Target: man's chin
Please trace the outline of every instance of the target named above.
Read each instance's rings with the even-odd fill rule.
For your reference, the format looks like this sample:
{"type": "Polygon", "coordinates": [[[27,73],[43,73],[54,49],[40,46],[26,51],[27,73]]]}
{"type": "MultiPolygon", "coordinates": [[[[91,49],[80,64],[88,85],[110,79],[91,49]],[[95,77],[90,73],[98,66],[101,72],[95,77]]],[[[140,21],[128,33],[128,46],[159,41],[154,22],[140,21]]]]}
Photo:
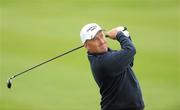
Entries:
{"type": "Polygon", "coordinates": [[[108,50],[107,46],[105,49],[105,52],[109,51],[108,50]]]}
{"type": "Polygon", "coordinates": [[[108,48],[103,48],[101,51],[101,53],[104,53],[108,51],[108,48]]]}

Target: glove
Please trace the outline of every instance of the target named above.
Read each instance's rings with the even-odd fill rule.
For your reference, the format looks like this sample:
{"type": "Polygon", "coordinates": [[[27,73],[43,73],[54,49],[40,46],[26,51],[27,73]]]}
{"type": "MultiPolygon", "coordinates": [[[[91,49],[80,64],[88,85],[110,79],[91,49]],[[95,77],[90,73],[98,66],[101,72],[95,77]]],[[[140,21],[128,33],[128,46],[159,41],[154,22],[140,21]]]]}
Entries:
{"type": "Polygon", "coordinates": [[[126,37],[129,37],[129,32],[128,32],[126,27],[121,26],[116,28],[117,30],[122,32],[126,37]]]}
{"type": "Polygon", "coordinates": [[[120,31],[127,37],[129,37],[129,32],[128,32],[126,27],[120,26],[115,28],[114,28],[107,32],[105,36],[111,39],[114,39],[115,41],[117,33],[120,31]]]}

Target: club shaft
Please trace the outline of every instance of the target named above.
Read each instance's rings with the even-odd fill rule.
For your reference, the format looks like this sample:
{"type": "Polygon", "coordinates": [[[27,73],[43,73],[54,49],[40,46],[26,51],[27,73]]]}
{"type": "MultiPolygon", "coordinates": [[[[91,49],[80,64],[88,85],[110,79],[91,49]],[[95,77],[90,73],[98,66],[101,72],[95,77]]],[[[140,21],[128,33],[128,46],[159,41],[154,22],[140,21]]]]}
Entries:
{"type": "Polygon", "coordinates": [[[80,45],[82,46],[77,47],[66,52],[57,56],[50,59],[41,63],[34,66],[28,69],[13,76],[10,78],[12,79],[20,75],[29,71],[42,65],[54,60],[67,54],[74,51],[83,47],[85,45],[80,45]]]}

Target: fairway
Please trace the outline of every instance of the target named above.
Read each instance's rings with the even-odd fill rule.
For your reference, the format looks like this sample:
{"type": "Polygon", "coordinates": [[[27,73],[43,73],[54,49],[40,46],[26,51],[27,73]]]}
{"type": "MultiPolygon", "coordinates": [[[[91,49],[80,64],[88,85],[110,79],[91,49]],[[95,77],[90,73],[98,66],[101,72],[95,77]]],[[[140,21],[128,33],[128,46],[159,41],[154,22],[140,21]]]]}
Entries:
{"type": "MultiPolygon", "coordinates": [[[[140,83],[145,103],[145,110],[179,110],[180,106],[180,74],[180,45],[180,35],[179,31],[180,25],[179,2],[176,0],[1,0],[0,3],[0,110],[100,110],[100,98],[99,89],[94,80],[92,75],[87,57],[86,50],[82,48],[67,55],[48,63],[14,79],[12,89],[7,89],[6,84],[6,80],[11,76],[33,66],[78,46],[82,45],[80,39],[79,31],[85,24],[93,22],[97,23],[107,30],[120,25],[127,27],[134,43],[137,51],[133,68],[140,83]]],[[[108,40],[108,44],[111,49],[119,49],[119,45],[116,41],[108,40]]]]}

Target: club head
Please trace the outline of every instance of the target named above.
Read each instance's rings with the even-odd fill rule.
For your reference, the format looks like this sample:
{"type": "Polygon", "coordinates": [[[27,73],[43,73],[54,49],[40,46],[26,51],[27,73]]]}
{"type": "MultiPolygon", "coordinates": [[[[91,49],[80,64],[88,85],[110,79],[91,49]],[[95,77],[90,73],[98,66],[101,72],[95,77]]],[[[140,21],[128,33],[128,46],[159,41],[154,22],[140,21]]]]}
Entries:
{"type": "Polygon", "coordinates": [[[12,81],[10,77],[7,81],[7,88],[9,88],[10,89],[12,85],[12,81]]]}

